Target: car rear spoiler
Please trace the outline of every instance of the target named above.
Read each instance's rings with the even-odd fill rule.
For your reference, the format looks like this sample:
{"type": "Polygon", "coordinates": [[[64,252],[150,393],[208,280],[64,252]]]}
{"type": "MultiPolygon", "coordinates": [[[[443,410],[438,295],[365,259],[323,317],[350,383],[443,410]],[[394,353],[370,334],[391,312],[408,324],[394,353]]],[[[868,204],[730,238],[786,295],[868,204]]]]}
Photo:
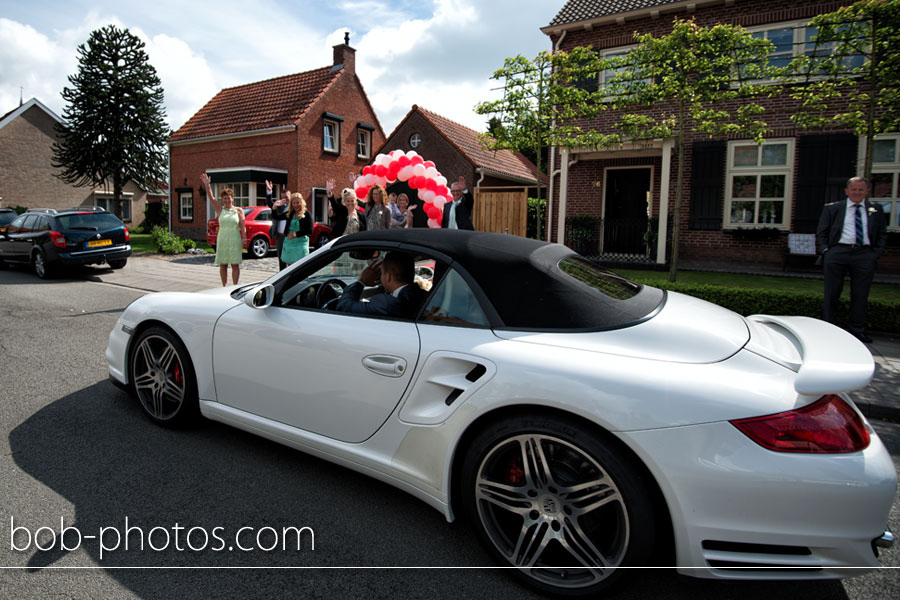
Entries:
{"type": "Polygon", "coordinates": [[[799,394],[816,395],[851,391],[868,385],[874,374],[874,360],[867,347],[850,333],[829,323],[814,318],[795,316],[750,315],[747,320],[777,331],[788,339],[799,352],[800,361],[785,365],[797,371],[794,387],[799,394]]]}

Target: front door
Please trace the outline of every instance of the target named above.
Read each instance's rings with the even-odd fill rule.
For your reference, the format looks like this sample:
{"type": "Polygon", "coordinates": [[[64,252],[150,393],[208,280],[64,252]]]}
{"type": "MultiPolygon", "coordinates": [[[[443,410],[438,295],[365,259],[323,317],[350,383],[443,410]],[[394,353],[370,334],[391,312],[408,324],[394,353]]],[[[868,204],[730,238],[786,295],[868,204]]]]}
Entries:
{"type": "Polygon", "coordinates": [[[651,175],[651,170],[648,166],[640,168],[612,169],[606,170],[605,185],[605,197],[603,253],[630,254],[644,255],[646,251],[646,236],[648,224],[648,209],[651,175]]]}

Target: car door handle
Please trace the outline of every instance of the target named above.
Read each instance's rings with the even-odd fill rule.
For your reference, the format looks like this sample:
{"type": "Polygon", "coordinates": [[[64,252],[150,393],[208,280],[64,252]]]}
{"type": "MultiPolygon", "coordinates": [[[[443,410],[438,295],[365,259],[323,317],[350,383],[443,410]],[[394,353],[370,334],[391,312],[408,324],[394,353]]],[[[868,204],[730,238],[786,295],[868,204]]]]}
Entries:
{"type": "Polygon", "coordinates": [[[363,358],[362,363],[367,369],[378,374],[390,377],[400,377],[406,372],[406,360],[400,357],[381,355],[370,355],[363,358]]]}

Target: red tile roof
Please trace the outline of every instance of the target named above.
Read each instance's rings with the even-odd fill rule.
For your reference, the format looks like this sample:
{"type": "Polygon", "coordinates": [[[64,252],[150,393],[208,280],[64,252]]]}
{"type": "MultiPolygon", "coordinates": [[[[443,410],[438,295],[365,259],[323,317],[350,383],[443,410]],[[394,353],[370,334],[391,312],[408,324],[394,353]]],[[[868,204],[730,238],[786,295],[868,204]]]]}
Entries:
{"type": "Polygon", "coordinates": [[[234,133],[261,130],[282,126],[297,124],[307,112],[341,74],[342,70],[329,66],[301,73],[278,77],[262,81],[224,89],[217,94],[169,138],[170,142],[234,133]]]}
{"type": "MultiPolygon", "coordinates": [[[[488,169],[500,175],[504,175],[535,182],[535,165],[521,153],[508,150],[487,150],[482,147],[478,132],[435,113],[414,105],[407,118],[416,111],[453,145],[473,166],[488,169]]],[[[547,176],[542,176],[542,181],[547,176]]]]}

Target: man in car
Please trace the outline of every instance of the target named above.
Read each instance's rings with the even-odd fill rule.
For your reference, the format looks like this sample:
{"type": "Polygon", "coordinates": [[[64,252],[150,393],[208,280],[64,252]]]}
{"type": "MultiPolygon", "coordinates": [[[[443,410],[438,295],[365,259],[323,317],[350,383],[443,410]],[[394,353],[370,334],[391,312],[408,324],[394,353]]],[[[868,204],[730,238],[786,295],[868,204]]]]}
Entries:
{"type": "Polygon", "coordinates": [[[414,282],[415,266],[412,255],[401,252],[392,251],[387,253],[383,260],[372,263],[361,272],[357,281],[351,284],[346,288],[338,301],[336,309],[341,312],[365,315],[412,317],[420,305],[426,293],[414,282]],[[383,293],[374,294],[366,303],[359,299],[365,287],[376,285],[380,281],[384,289],[383,293]]]}

